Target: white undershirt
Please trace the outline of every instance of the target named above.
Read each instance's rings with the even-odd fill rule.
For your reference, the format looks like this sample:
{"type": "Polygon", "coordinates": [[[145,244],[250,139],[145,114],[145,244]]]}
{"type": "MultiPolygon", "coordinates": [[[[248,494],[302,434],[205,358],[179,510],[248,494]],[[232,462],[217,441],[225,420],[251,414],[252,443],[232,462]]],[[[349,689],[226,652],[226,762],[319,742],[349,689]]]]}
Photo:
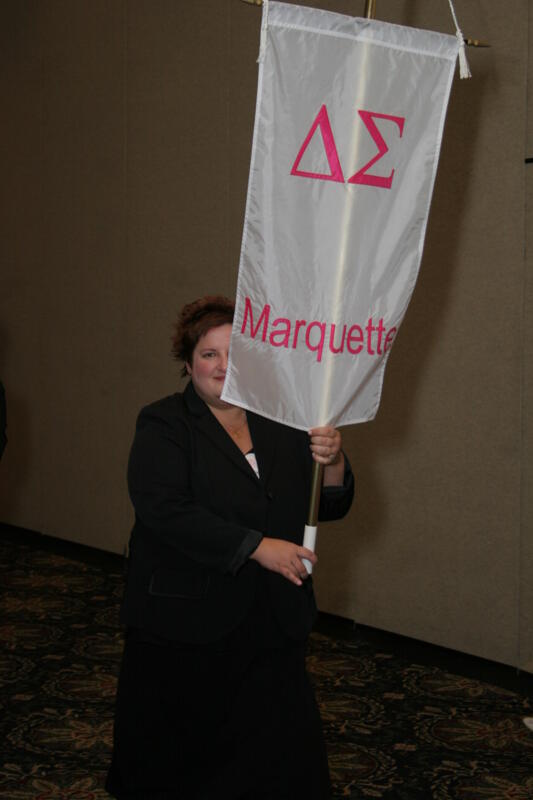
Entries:
{"type": "Polygon", "coordinates": [[[256,456],[253,450],[252,450],[245,454],[246,459],[254,471],[257,477],[259,478],[259,470],[257,461],[256,456]]]}

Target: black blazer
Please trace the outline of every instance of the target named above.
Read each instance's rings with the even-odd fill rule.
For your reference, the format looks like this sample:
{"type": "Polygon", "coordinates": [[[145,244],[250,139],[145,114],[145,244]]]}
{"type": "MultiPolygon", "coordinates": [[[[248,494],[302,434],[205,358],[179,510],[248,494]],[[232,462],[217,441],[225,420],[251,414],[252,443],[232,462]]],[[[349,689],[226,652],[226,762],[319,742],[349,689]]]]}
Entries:
{"type": "MultiPolygon", "coordinates": [[[[311,578],[299,588],[280,575],[267,570],[248,558],[264,535],[301,543],[308,509],[312,463],[308,435],[248,412],[248,422],[260,473],[259,480],[245,458],[189,382],[184,394],[174,394],[144,408],[139,416],[128,468],[129,491],[135,510],[135,522],[130,542],[128,577],[122,611],[122,623],[171,640],[190,642],[209,642],[220,638],[239,626],[257,597],[258,584],[265,586],[269,604],[285,635],[298,640],[307,637],[316,613],[311,578]]],[[[348,511],[353,497],[353,478],[348,463],[343,487],[328,487],[322,490],[319,519],[338,519],[348,511]]]]}

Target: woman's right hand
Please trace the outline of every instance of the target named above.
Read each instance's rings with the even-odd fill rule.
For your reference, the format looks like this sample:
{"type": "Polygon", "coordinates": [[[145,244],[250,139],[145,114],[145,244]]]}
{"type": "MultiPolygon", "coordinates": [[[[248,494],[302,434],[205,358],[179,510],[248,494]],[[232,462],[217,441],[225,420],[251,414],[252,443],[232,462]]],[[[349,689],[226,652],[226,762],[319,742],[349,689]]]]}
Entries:
{"type": "Polygon", "coordinates": [[[265,568],[278,573],[296,585],[301,586],[303,581],[309,576],[302,559],[306,559],[314,566],[318,560],[315,553],[304,547],[285,540],[264,537],[255,551],[249,556],[265,568]]]}

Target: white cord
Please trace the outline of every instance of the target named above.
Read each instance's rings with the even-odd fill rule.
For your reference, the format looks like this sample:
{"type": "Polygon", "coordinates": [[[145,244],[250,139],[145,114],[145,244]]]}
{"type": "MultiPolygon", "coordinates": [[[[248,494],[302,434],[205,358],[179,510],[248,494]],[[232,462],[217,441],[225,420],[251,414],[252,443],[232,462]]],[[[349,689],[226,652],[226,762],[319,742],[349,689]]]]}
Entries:
{"type": "Polygon", "coordinates": [[[456,29],[456,34],[459,44],[459,62],[460,78],[462,79],[471,77],[471,72],[467,61],[464,37],[460,28],[458,22],[454,7],[452,0],[448,0],[452,16],[456,29]]]}

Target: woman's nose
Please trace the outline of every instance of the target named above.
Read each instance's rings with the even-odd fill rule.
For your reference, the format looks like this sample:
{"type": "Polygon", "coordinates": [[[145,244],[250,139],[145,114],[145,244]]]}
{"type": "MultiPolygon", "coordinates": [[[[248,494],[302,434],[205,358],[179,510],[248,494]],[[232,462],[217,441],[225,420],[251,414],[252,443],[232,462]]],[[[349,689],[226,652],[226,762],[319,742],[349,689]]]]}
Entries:
{"type": "Polygon", "coordinates": [[[228,353],[223,353],[225,354],[221,354],[220,361],[220,365],[221,369],[225,372],[227,370],[228,358],[228,353]]]}

